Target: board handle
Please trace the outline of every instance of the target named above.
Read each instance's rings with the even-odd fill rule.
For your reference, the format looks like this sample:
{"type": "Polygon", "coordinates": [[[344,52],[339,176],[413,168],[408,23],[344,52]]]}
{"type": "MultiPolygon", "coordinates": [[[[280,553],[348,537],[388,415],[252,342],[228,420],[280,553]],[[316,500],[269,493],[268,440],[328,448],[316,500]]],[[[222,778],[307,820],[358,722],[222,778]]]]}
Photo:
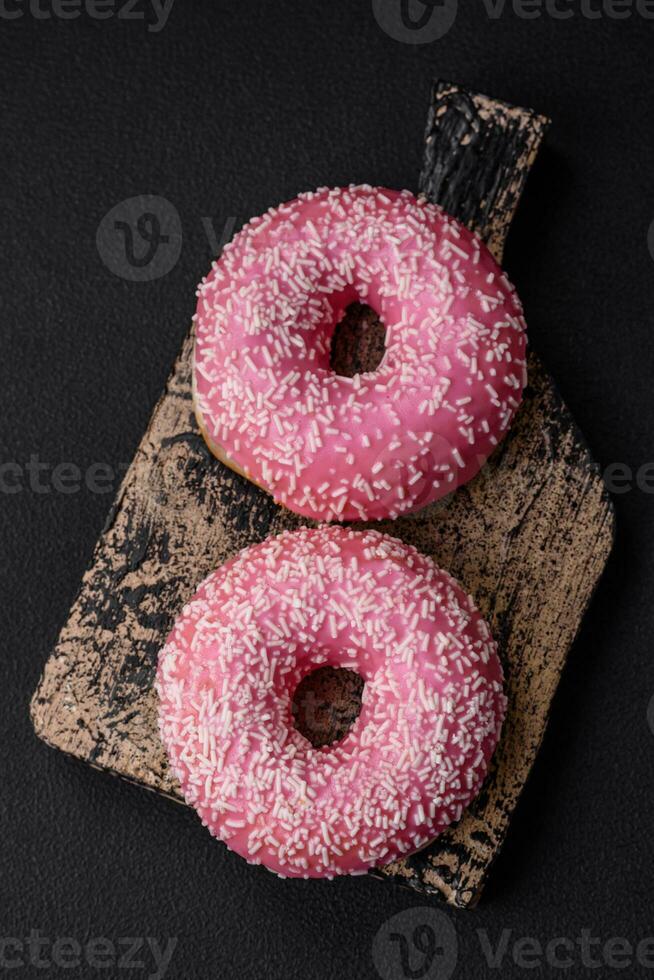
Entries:
{"type": "Polygon", "coordinates": [[[507,234],[529,172],[550,122],[548,118],[529,109],[517,107],[481,94],[470,93],[455,83],[438,80],[434,83],[426,128],[424,161],[419,183],[420,193],[433,203],[441,205],[445,210],[483,238],[497,261],[501,263],[507,234]]]}

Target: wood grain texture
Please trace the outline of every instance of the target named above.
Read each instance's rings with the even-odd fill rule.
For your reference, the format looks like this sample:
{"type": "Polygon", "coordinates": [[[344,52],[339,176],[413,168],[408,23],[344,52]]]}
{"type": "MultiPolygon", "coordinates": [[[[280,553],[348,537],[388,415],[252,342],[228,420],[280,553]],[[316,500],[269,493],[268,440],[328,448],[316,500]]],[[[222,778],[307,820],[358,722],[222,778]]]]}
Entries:
{"type": "MultiPolygon", "coordinates": [[[[492,624],[505,668],[509,710],[503,735],[485,788],[458,823],[418,854],[374,872],[466,908],[477,901],[543,737],[552,698],[568,652],[612,545],[613,508],[582,438],[545,368],[530,354],[528,390],[511,433],[474,481],[416,515],[374,525],[417,546],[460,579],[492,624]]],[[[153,681],[158,652],[177,612],[206,574],[243,547],[307,521],[276,505],[271,498],[212,457],[199,434],[191,403],[190,366],[192,339],[188,337],[122,486],[70,614],[31,703],[35,732],[50,745],[178,800],[180,796],[158,736],[153,681]]],[[[547,122],[540,116],[437,82],[429,117],[421,191],[481,233],[499,258],[509,224],[547,122]]],[[[316,745],[338,735],[356,714],[357,684],[351,680],[337,689],[326,675],[312,689],[318,708],[312,719],[300,718],[316,745]],[[336,710],[324,710],[329,698],[337,700],[336,710]]],[[[379,356],[381,330],[372,313],[354,308],[340,332],[334,364],[344,374],[379,356]],[[357,341],[357,324],[364,320],[363,341],[357,341]]]]}
{"type": "Polygon", "coordinates": [[[429,200],[439,204],[482,237],[501,264],[506,236],[530,169],[549,124],[548,119],[531,111],[509,105],[480,94],[470,93],[451,82],[435,82],[426,128],[424,162],[420,177],[420,190],[429,200]]]}

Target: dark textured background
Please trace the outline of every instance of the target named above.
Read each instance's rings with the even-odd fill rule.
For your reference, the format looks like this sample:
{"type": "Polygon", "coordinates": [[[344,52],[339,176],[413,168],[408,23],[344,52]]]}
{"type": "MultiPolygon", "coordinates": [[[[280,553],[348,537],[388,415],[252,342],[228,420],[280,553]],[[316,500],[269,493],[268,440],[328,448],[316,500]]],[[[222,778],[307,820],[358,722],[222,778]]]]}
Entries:
{"type": "MultiPolygon", "coordinates": [[[[436,75],[549,114],[555,120],[509,240],[506,263],[526,306],[532,341],[552,371],[602,467],[621,462],[634,471],[654,458],[652,400],[654,271],[646,236],[654,215],[653,20],[519,18],[508,7],[499,21],[488,20],[481,0],[466,0],[448,36],[423,46],[400,43],[382,32],[367,0],[208,2],[177,0],[164,30],[154,34],[139,20],[0,19],[0,321],[2,332],[0,436],[1,460],[25,464],[34,453],[46,464],[107,462],[117,469],[132,456],[194,310],[194,286],[211,259],[202,217],[212,219],[218,236],[230,215],[240,221],[311,186],[357,181],[416,187],[431,78],[436,75]],[[95,247],[96,228],[107,211],[128,196],[162,194],[177,206],[183,226],[182,256],[172,272],[154,282],[130,283],[109,273],[95,247]]],[[[371,945],[380,926],[396,912],[427,904],[414,894],[367,879],[286,883],[247,865],[210,839],[192,812],[75,763],[41,745],[31,731],[27,703],[88,563],[112,494],[58,493],[44,470],[45,493],[31,488],[27,473],[20,492],[1,495],[2,677],[0,684],[0,937],[24,937],[37,928],[48,937],[178,936],[169,978],[376,978],[371,945]]],[[[651,892],[654,867],[654,737],[646,719],[654,688],[652,653],[654,496],[635,486],[616,496],[617,546],[563,678],[544,747],[481,905],[475,913],[446,911],[459,936],[458,978],[529,976],[508,954],[499,972],[486,964],[477,930],[548,940],[589,930],[604,941],[619,935],[633,944],[654,933],[651,892]]],[[[652,969],[585,968],[578,949],[572,976],[652,976],[652,969]]],[[[95,976],[93,969],[48,971],[27,967],[11,975],[95,976]]],[[[148,975],[144,971],[98,971],[97,976],[148,975]]]]}

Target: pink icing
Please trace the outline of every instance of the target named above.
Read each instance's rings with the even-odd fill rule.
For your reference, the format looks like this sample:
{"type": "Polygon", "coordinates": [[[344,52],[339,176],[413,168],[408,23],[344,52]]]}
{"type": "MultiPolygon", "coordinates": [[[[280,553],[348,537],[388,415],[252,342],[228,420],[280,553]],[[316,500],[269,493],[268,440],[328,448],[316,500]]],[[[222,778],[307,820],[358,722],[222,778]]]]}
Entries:
{"type": "Polygon", "coordinates": [[[526,377],[525,357],[526,337],[521,305],[513,288],[481,240],[440,209],[405,192],[355,186],[306,194],[253,220],[236,236],[199,287],[194,364],[196,411],[209,440],[250,477],[296,513],[319,520],[382,519],[411,511],[443,496],[475,475],[508,429],[520,401],[526,377]],[[329,365],[331,335],[347,306],[356,299],[372,305],[386,326],[386,353],[378,370],[350,378],[334,374],[329,365]]]}
{"type": "Polygon", "coordinates": [[[208,577],[180,615],[160,656],[157,679],[161,736],[187,802],[195,807],[210,832],[252,863],[261,863],[283,876],[316,877],[356,873],[419,849],[457,818],[479,790],[500,734],[505,711],[501,665],[487,624],[457,582],[410,546],[374,531],[357,532],[333,525],[285,533],[246,550],[208,577]],[[292,725],[292,698],[299,681],[316,667],[327,664],[356,670],[365,680],[361,713],[344,739],[317,750],[292,725]]]}

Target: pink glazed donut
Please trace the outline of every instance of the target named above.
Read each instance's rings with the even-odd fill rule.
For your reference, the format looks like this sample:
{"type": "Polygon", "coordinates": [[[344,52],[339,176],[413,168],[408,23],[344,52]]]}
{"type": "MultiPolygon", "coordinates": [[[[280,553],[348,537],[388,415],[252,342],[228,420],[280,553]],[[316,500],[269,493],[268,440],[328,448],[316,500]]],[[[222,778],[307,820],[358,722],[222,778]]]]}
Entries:
{"type": "Polygon", "coordinates": [[[199,288],[193,373],[196,416],[211,451],[226,463],[261,486],[292,511],[317,520],[391,519],[442,497],[475,475],[510,426],[524,387],[526,333],[520,302],[510,283],[481,240],[439,208],[404,192],[354,186],[307,193],[251,221],[232,241],[199,288]],[[377,371],[344,378],[330,368],[330,342],[336,325],[354,300],[368,303],[386,326],[386,352],[377,371]]]}
{"type": "Polygon", "coordinates": [[[195,807],[210,832],[251,863],[261,864],[285,877],[321,877],[360,872],[418,850],[455,820],[480,789],[501,731],[506,706],[499,658],[487,624],[457,582],[413,548],[380,533],[327,526],[286,533],[249,548],[209,576],[182,611],[160,655],[157,677],[160,732],[174,773],[188,803],[195,807]],[[316,749],[293,725],[292,700],[299,681],[323,664],[357,671],[365,681],[360,715],[342,741],[316,749]]]}

